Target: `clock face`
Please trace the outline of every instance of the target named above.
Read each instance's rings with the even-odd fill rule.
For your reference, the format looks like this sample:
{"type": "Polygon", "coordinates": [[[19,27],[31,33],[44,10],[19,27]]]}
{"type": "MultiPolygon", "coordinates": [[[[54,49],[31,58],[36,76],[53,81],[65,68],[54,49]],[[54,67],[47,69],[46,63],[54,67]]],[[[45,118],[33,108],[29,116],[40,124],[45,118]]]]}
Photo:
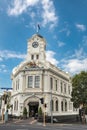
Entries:
{"type": "Polygon", "coordinates": [[[35,48],[39,47],[38,46],[38,41],[37,43],[36,41],[32,43],[32,46],[35,48]]]}

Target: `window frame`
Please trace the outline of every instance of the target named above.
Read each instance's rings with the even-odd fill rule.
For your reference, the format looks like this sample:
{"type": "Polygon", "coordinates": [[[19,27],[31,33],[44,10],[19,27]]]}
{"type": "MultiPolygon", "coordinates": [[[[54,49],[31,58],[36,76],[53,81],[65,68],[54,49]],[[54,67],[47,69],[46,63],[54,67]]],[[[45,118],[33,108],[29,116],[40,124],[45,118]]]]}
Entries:
{"type": "Polygon", "coordinates": [[[40,76],[39,75],[35,75],[34,78],[34,88],[40,88],[40,76]],[[37,79],[36,80],[36,78],[37,78],[37,79]],[[39,79],[39,80],[38,81],[38,79],[39,79]],[[38,84],[38,85],[37,86],[37,84],[38,84]]]}
{"type": "Polygon", "coordinates": [[[30,75],[28,77],[27,87],[29,88],[33,88],[33,77],[34,76],[30,75]],[[29,77],[32,77],[32,81],[29,81],[29,77]],[[30,84],[32,85],[29,85],[30,84]]]}

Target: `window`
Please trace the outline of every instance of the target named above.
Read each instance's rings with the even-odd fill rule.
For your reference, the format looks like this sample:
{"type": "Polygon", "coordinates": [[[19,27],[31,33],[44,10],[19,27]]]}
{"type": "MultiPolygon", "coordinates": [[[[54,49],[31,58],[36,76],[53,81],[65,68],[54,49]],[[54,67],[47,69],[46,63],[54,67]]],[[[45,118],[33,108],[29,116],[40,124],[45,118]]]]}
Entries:
{"type": "Polygon", "coordinates": [[[70,94],[71,93],[70,90],[70,86],[68,86],[68,93],[70,94]]]}
{"type": "Polygon", "coordinates": [[[39,88],[40,86],[40,76],[35,76],[35,88],[39,88]]]}
{"type": "Polygon", "coordinates": [[[15,82],[13,80],[13,90],[15,90],[15,82]]]}
{"type": "Polygon", "coordinates": [[[14,110],[16,110],[16,101],[14,101],[14,110]]]}
{"type": "Polygon", "coordinates": [[[64,84],[64,93],[66,93],[66,84],[64,84]]]}
{"type": "Polygon", "coordinates": [[[61,85],[61,94],[63,91],[63,84],[62,81],[60,87],[61,85]]]}
{"type": "Polygon", "coordinates": [[[31,55],[31,59],[33,60],[34,59],[34,55],[31,55]]]}
{"type": "Polygon", "coordinates": [[[61,101],[61,111],[63,111],[63,101],[61,101]]]}
{"type": "Polygon", "coordinates": [[[17,104],[16,108],[18,111],[18,101],[17,99],[16,106],[17,104]]]}
{"type": "Polygon", "coordinates": [[[36,59],[39,59],[39,55],[36,55],[36,59]]]}
{"type": "Polygon", "coordinates": [[[33,86],[33,76],[28,76],[28,88],[32,88],[33,86]]]}
{"type": "Polygon", "coordinates": [[[19,79],[17,79],[16,82],[16,90],[20,89],[19,88],[19,79]]]}
{"type": "Polygon", "coordinates": [[[55,87],[57,91],[57,80],[55,80],[55,87]]]}
{"type": "Polygon", "coordinates": [[[39,76],[31,75],[33,76],[28,76],[28,86],[26,87],[31,88],[40,88],[40,76],[39,76]]]}
{"type": "Polygon", "coordinates": [[[57,112],[58,110],[58,100],[56,100],[56,106],[55,104],[56,108],[55,106],[57,112]]]}
{"type": "Polygon", "coordinates": [[[54,102],[55,101],[51,100],[51,111],[54,111],[54,102]]]}
{"type": "Polygon", "coordinates": [[[67,101],[65,101],[65,111],[67,111],[67,101]]]}
{"type": "Polygon", "coordinates": [[[18,100],[14,101],[14,110],[17,111],[18,109],[18,100]]]}
{"type": "Polygon", "coordinates": [[[53,78],[51,76],[50,81],[50,87],[52,91],[53,88],[53,78]]]}
{"type": "Polygon", "coordinates": [[[73,104],[73,103],[69,101],[69,110],[72,110],[73,104]]]}
{"type": "Polygon", "coordinates": [[[17,79],[16,81],[16,91],[17,89],[17,79]]]}
{"type": "Polygon", "coordinates": [[[19,84],[20,80],[18,78],[18,90],[19,88],[19,84]]]}

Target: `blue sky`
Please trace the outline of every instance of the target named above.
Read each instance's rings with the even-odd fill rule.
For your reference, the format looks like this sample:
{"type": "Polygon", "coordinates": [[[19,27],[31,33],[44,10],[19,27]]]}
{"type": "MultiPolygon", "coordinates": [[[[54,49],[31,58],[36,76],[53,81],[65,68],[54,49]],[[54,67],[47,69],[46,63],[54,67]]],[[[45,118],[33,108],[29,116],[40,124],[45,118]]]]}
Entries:
{"type": "Polygon", "coordinates": [[[47,60],[49,60],[54,64],[64,71],[68,72],[72,75],[78,73],[83,70],[87,71],[87,17],[87,0],[23,0],[0,0],[0,87],[11,87],[11,75],[12,69],[25,59],[25,57],[27,53],[27,41],[32,35],[36,33],[36,28],[37,24],[39,24],[41,29],[40,29],[39,33],[46,39],[47,43],[46,52],[47,60]]]}

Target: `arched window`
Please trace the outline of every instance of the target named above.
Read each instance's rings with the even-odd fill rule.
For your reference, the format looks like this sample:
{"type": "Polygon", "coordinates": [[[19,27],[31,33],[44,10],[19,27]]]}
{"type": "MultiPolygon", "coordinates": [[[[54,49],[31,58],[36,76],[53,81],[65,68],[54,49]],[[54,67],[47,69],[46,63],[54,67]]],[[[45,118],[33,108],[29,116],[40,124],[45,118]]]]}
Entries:
{"type": "Polygon", "coordinates": [[[54,101],[52,100],[51,99],[50,104],[51,111],[54,111],[54,101]]]}
{"type": "Polygon", "coordinates": [[[54,101],[52,99],[52,111],[54,111],[54,101]]]}
{"type": "Polygon", "coordinates": [[[18,109],[18,100],[15,100],[14,103],[14,110],[17,111],[18,109]]]}
{"type": "Polygon", "coordinates": [[[50,77],[50,88],[52,91],[53,87],[53,79],[54,78],[50,77]]]}
{"type": "Polygon", "coordinates": [[[58,111],[58,100],[56,100],[55,105],[56,111],[58,111]]]}
{"type": "Polygon", "coordinates": [[[63,101],[61,101],[61,111],[63,111],[63,101]]]}
{"type": "Polygon", "coordinates": [[[67,111],[67,101],[65,99],[65,111],[67,111]]]}
{"type": "Polygon", "coordinates": [[[14,110],[16,110],[16,101],[14,101],[14,110]]]}
{"type": "Polygon", "coordinates": [[[63,93],[63,84],[61,80],[60,85],[61,89],[61,93],[63,93]]]}
{"type": "Polygon", "coordinates": [[[16,105],[16,110],[18,110],[18,99],[16,103],[17,107],[16,105]]]}

